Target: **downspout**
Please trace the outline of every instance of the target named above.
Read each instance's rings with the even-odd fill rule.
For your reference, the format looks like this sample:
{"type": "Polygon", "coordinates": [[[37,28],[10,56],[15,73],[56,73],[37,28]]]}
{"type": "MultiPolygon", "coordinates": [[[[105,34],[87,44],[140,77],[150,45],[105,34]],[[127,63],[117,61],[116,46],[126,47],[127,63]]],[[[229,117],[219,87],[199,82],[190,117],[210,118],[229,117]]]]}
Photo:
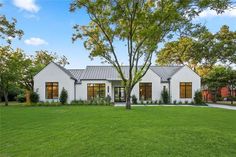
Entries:
{"type": "Polygon", "coordinates": [[[74,100],[76,100],[76,79],[74,82],[74,100]]]}
{"type": "Polygon", "coordinates": [[[171,104],[171,96],[170,87],[171,83],[170,82],[171,78],[166,79],[168,80],[168,84],[169,96],[169,101],[171,104]]]}

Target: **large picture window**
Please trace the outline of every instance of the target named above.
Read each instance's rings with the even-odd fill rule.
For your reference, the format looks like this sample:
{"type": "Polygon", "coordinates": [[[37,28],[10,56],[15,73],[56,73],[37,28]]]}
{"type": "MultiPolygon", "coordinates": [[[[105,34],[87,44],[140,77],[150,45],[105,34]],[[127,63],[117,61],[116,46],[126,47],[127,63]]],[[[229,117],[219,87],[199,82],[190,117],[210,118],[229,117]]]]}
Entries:
{"type": "Polygon", "coordinates": [[[192,82],[180,82],[180,98],[192,98],[192,82]]]}
{"type": "Polygon", "coordinates": [[[57,99],[58,97],[58,82],[46,82],[46,99],[57,99]]]}
{"type": "Polygon", "coordinates": [[[142,99],[145,100],[152,100],[152,83],[140,83],[139,86],[139,99],[142,100],[142,99]]]}
{"type": "Polygon", "coordinates": [[[103,83],[101,84],[87,84],[87,95],[89,100],[90,100],[97,97],[101,98],[105,98],[105,84],[103,83]]]}

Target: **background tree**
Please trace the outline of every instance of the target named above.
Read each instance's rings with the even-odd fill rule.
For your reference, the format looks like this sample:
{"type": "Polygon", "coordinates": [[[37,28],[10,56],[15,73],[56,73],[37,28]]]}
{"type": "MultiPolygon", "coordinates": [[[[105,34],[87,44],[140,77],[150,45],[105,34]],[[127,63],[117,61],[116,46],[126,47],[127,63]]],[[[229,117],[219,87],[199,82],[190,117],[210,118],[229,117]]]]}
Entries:
{"type": "Polygon", "coordinates": [[[17,86],[17,82],[22,79],[21,78],[23,72],[23,68],[22,68],[25,63],[25,56],[20,49],[16,49],[15,52],[10,46],[6,46],[4,47],[0,47],[0,89],[4,95],[5,100],[5,104],[7,107],[8,103],[8,92],[11,87],[17,86]]]}
{"type": "MultiPolygon", "coordinates": [[[[0,38],[1,38],[5,40],[10,44],[12,39],[18,37],[20,39],[23,35],[24,34],[23,30],[19,29],[16,28],[16,26],[17,20],[14,18],[12,18],[12,22],[7,19],[5,15],[0,14],[0,38]]],[[[0,9],[3,6],[0,2],[0,9]]]]}
{"type": "Polygon", "coordinates": [[[221,12],[229,6],[229,0],[215,1],[206,0],[198,1],[193,0],[185,1],[180,1],[177,3],[171,0],[161,0],[157,1],[145,0],[93,0],[95,1],[87,0],[76,0],[72,2],[70,10],[74,11],[82,8],[86,9],[87,13],[90,18],[89,24],[84,26],[76,25],[74,26],[75,32],[73,36],[73,41],[84,38],[85,39],[84,44],[85,48],[90,51],[90,58],[99,57],[112,64],[119,74],[125,87],[126,95],[126,108],[131,109],[130,98],[130,93],[135,85],[145,74],[150,67],[153,54],[155,53],[159,43],[163,42],[166,37],[171,37],[173,33],[178,31],[183,32],[187,32],[188,29],[192,29],[195,25],[191,24],[191,19],[199,14],[200,12],[209,7],[221,12]],[[128,76],[125,75],[118,58],[118,53],[114,44],[118,39],[127,46],[127,51],[129,70],[128,76]]]}
{"type": "Polygon", "coordinates": [[[59,56],[55,53],[50,52],[46,50],[39,50],[41,51],[36,51],[36,52],[35,56],[30,56],[27,62],[24,66],[24,70],[25,69],[23,77],[21,81],[22,86],[26,89],[30,91],[33,91],[34,82],[33,81],[33,77],[52,61],[55,62],[64,67],[65,65],[70,64],[65,56],[59,56]]]}
{"type": "Polygon", "coordinates": [[[220,63],[226,65],[236,64],[236,32],[230,31],[228,26],[223,25],[217,33],[213,34],[207,30],[203,30],[201,33],[191,37],[182,37],[175,41],[170,42],[165,44],[164,47],[158,53],[156,62],[161,65],[174,64],[188,65],[190,67],[194,70],[203,75],[207,73],[216,63],[220,63]]]}
{"type": "Polygon", "coordinates": [[[231,104],[233,104],[234,97],[233,94],[233,90],[236,89],[236,70],[233,69],[229,67],[226,69],[226,73],[227,81],[226,79],[227,85],[227,86],[230,92],[230,96],[231,104]]]}
{"type": "Polygon", "coordinates": [[[224,63],[229,65],[234,64],[235,66],[236,62],[236,31],[230,31],[228,26],[227,25],[223,25],[220,30],[219,32],[218,32],[214,35],[215,39],[215,48],[217,51],[219,55],[218,56],[220,61],[224,63]]]}
{"type": "Polygon", "coordinates": [[[203,83],[206,87],[207,85],[208,90],[213,94],[213,102],[216,102],[217,100],[217,96],[219,89],[227,85],[228,83],[228,75],[227,68],[226,68],[222,66],[216,66],[204,77],[203,78],[203,83]]]}
{"type": "Polygon", "coordinates": [[[195,51],[194,48],[196,45],[195,41],[192,39],[188,37],[182,37],[177,41],[169,42],[164,45],[164,49],[163,47],[158,53],[158,56],[156,62],[161,65],[179,64],[183,65],[187,65],[193,69],[196,69],[196,67],[199,61],[197,54],[193,53],[191,53],[195,51]]]}

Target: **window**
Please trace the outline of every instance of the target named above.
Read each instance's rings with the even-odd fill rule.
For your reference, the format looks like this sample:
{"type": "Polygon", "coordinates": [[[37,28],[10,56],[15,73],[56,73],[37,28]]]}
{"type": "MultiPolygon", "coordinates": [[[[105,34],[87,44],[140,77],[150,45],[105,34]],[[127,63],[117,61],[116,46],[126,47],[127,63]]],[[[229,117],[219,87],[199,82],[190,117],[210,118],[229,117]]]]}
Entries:
{"type": "Polygon", "coordinates": [[[58,97],[58,82],[46,82],[46,99],[57,99],[58,97]]]}
{"type": "Polygon", "coordinates": [[[192,98],[192,82],[180,82],[180,98],[192,98]]]}
{"type": "Polygon", "coordinates": [[[89,100],[97,97],[101,98],[105,98],[105,84],[87,84],[87,96],[89,100]]]}
{"type": "Polygon", "coordinates": [[[142,100],[142,99],[145,100],[151,100],[152,98],[152,83],[140,83],[139,86],[139,99],[142,100]]]}

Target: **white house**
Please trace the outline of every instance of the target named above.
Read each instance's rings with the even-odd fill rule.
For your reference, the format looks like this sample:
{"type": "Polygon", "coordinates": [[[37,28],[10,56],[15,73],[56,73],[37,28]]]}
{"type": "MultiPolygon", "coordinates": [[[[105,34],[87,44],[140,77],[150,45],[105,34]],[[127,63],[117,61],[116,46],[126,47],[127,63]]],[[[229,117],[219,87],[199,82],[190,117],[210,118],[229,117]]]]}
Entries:
{"type": "MultiPolygon", "coordinates": [[[[109,95],[113,102],[125,102],[125,91],[122,86],[121,79],[115,69],[111,66],[88,66],[84,69],[66,69],[55,63],[51,62],[42,70],[34,76],[34,91],[38,93],[41,101],[58,101],[61,90],[64,88],[68,91],[68,102],[71,102],[73,100],[87,100],[91,99],[95,97],[105,97],[109,95]]],[[[195,91],[200,90],[201,84],[201,78],[193,71],[189,67],[185,66],[151,66],[145,75],[135,86],[132,91],[132,95],[136,95],[136,96],[140,102],[141,99],[151,101],[161,100],[161,93],[165,88],[170,94],[170,98],[172,102],[175,100],[178,102],[180,101],[184,102],[187,101],[189,102],[193,100],[194,94],[195,91]]],[[[129,66],[122,66],[122,69],[126,76],[128,75],[129,66]]]]}

